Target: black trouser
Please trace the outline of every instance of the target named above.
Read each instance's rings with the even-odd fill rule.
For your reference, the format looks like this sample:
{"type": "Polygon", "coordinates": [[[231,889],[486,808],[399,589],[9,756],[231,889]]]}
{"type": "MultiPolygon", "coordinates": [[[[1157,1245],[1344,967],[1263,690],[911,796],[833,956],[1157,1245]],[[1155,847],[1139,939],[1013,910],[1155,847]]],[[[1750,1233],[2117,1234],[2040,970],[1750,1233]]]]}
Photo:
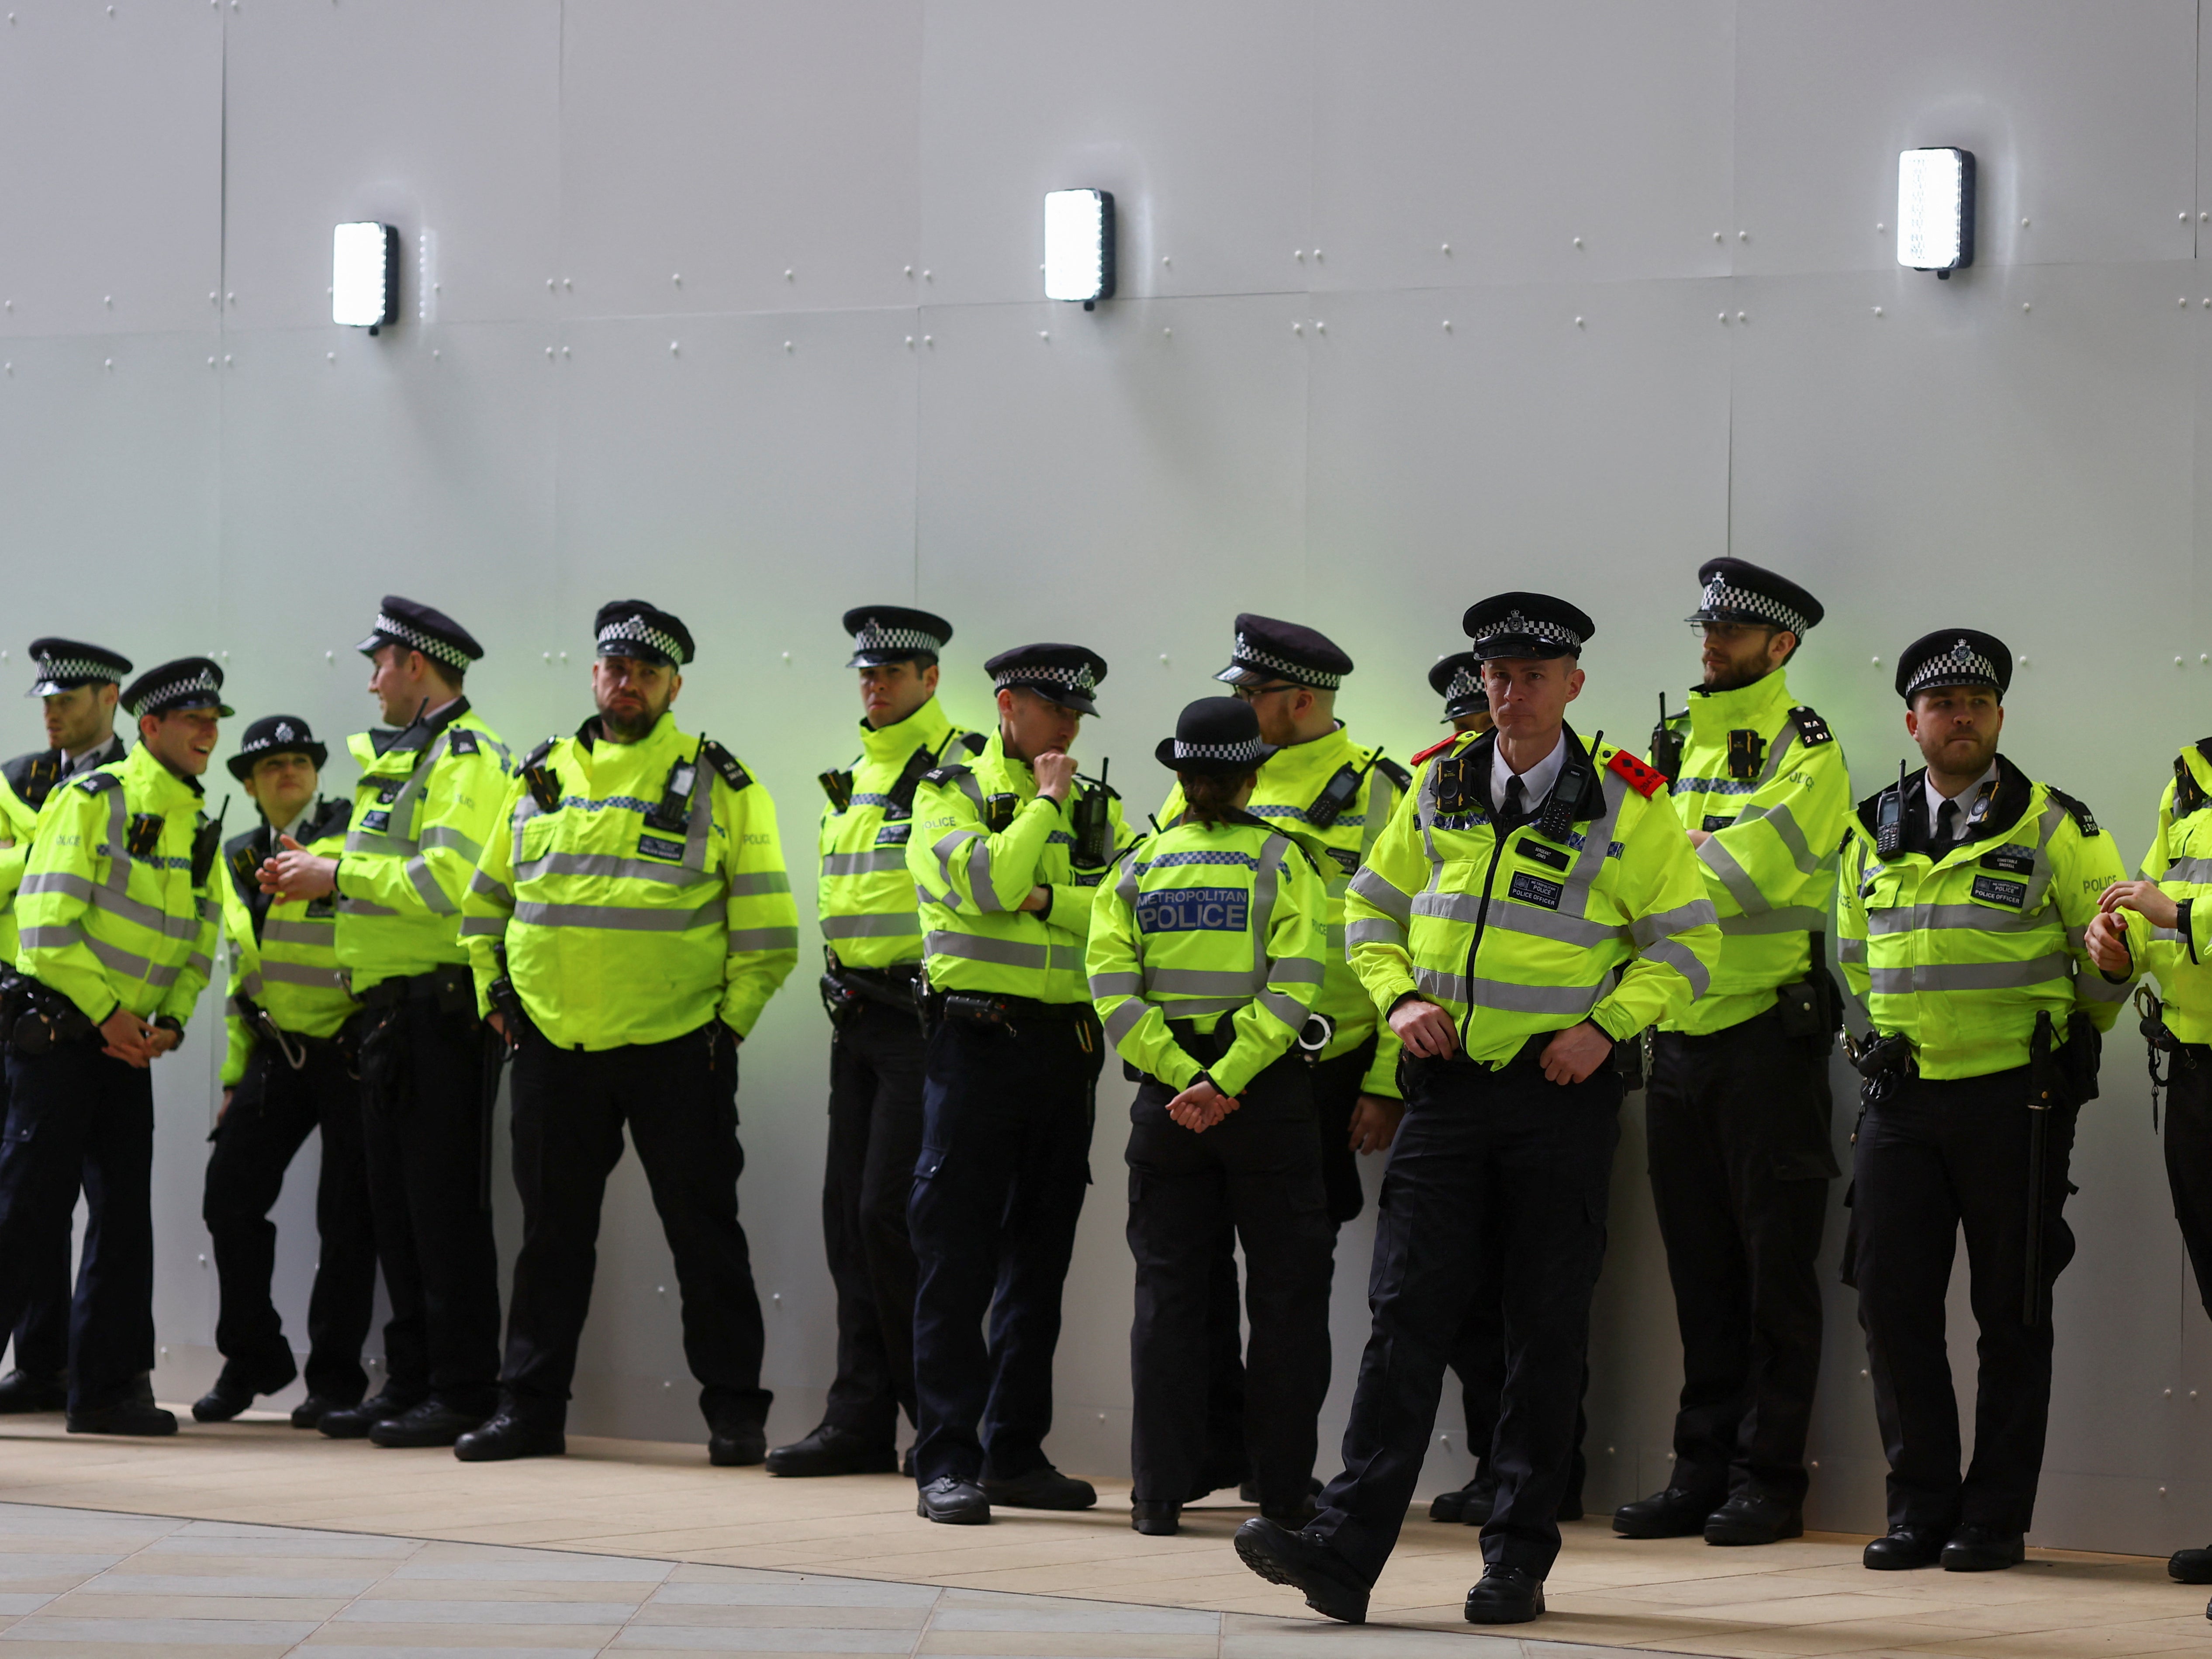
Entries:
{"type": "Polygon", "coordinates": [[[923,1140],[909,1205],[910,1231],[917,1260],[915,1350],[919,1435],[913,1454],[917,1480],[1012,1479],[1048,1465],[1042,1443],[1051,1425],[1053,1359],[1061,1322],[1061,1291],[1085,1194],[1103,1035],[1087,1004],[1075,1020],[1019,1019],[1010,1028],[945,1018],[934,1023],[927,1039],[923,1140]]]}
{"type": "Polygon", "coordinates": [[[669,1042],[590,1051],[558,1048],[526,1023],[513,1070],[514,1170],[524,1211],[524,1240],[515,1267],[502,1389],[520,1412],[538,1420],[563,1420],[592,1285],[605,1180],[622,1157],[626,1122],[674,1261],[687,1361],[701,1387],[701,1410],[715,1428],[764,1423],[771,1396],[759,1386],[764,1331],[744,1233],[738,1219],[738,1182],[744,1164],[738,1135],[736,1047],[719,1021],[669,1042]]]}
{"type": "Polygon", "coordinates": [[[1131,1107],[1127,1240],[1136,1267],[1134,1321],[1132,1332],[1133,1498],[1178,1504],[1201,1492],[1208,1456],[1209,1318],[1219,1240],[1225,1229],[1243,1243],[1251,1326],[1249,1376],[1244,1380],[1242,1431],[1263,1504],[1289,1504],[1305,1498],[1316,1451],[1317,1417],[1330,1376],[1328,1311],[1334,1230],[1328,1222],[1314,1132],[1310,1067],[1302,1058],[1281,1058],[1258,1075],[1242,1097],[1239,1109],[1201,1134],[1176,1126],[1165,1111],[1176,1091],[1146,1078],[1131,1107]]]}
{"type": "MultiPolygon", "coordinates": [[[[1483,1245],[1468,1310],[1446,1357],[1449,1365],[1460,1380],[1467,1452],[1480,1462],[1480,1473],[1495,1476],[1496,1433],[1507,1369],[1504,1296],[1499,1270],[1505,1252],[1500,1241],[1483,1245]]],[[[1561,1510],[1581,1510],[1587,1471],[1584,1447],[1588,1424],[1584,1405],[1590,1375],[1586,1363],[1577,1398],[1571,1459],[1561,1499],[1561,1510]]]]}
{"type": "MultiPolygon", "coordinates": [[[[21,1242],[26,1300],[12,1330],[12,1363],[15,1369],[40,1378],[62,1376],[67,1370],[71,1293],[71,1261],[73,1218],[77,1186],[72,1176],[69,1203],[61,1211],[61,1222],[43,1238],[25,1237],[21,1242]]],[[[0,1119],[4,1119],[4,1075],[0,1075],[0,1119]]]]}
{"type": "Polygon", "coordinates": [[[309,1354],[305,1376],[309,1393],[344,1406],[358,1402],[367,1389],[362,1353],[372,1322],[376,1263],[374,1227],[364,1158],[360,1088],[335,1044],[295,1037],[306,1062],[295,1071],[271,1041],[258,1039],[214,1138],[205,1178],[202,1214],[211,1239],[220,1296],[215,1345],[246,1382],[289,1377],[295,1363],[270,1295],[277,1231],[269,1218],[294,1157],[312,1131],[322,1133],[315,1209],[319,1250],[307,1311],[309,1354]]]}
{"type": "Polygon", "coordinates": [[[1804,1457],[1822,1345],[1822,1307],[1816,1264],[1826,1215],[1827,1182],[1836,1175],[1826,1060],[1784,1030],[1779,1012],[1771,1011],[1709,1036],[1656,1033],[1646,1109],[1649,1170],[1683,1346],[1684,1379],[1674,1428],[1672,1486],[1711,1497],[1748,1492],[1798,1506],[1808,1486],[1804,1457]]]}
{"type": "Polygon", "coordinates": [[[150,1203],[153,1102],[151,1072],[106,1056],[96,1036],[29,1056],[10,1053],[6,1060],[9,1105],[0,1150],[0,1327],[13,1327],[22,1316],[34,1273],[47,1261],[40,1247],[58,1235],[66,1238],[80,1179],[89,1211],[69,1326],[70,1411],[73,1415],[107,1407],[132,1395],[155,1360],[152,1304],[154,1260],[150,1203]]]}
{"type": "Polygon", "coordinates": [[[1373,1319],[1344,1439],[1345,1470],[1325,1489],[1315,1528],[1370,1583],[1380,1572],[1398,1536],[1428,1449],[1445,1366],[1477,1292],[1486,1246],[1504,1243],[1500,1271],[1507,1368],[1493,1448],[1498,1498],[1481,1539],[1486,1560],[1546,1576],[1559,1547],[1556,1514],[1570,1474],[1577,1404],[1586,1359],[1589,1309],[1605,1249],[1609,1172],[1618,1137],[1622,1078],[1607,1063],[1580,1085],[1553,1085],[1542,1076],[1540,1057],[1549,1033],[1533,1037],[1503,1070],[1469,1061],[1401,1058],[1399,1074],[1407,1109],[1382,1191],[1369,1295],[1373,1319]]]}
{"type": "Polygon", "coordinates": [[[2030,1134],[2028,1068],[2021,1067],[1967,1079],[1905,1081],[1891,1098],[1868,1109],[1859,1127],[1854,1171],[1853,1264],[1880,1425],[1887,1457],[1889,1523],[1944,1529],[1967,1523],[2016,1534],[2030,1528],[2045,1438],[2051,1370],[2051,1285],[2074,1255],[2075,1239],[2063,1216],[2075,1113],[2061,1109],[2050,1113],[2039,1316],[2033,1326],[2023,1322],[2030,1134]],[[1969,1253],[1971,1304],[1979,1331],[1975,1445],[1971,1466],[1960,1480],[1960,1431],[1945,1330],[1945,1302],[1960,1228],[1969,1253]]]}
{"type": "Polygon", "coordinates": [[[922,1136],[923,1035],[915,1012],[864,998],[845,1017],[833,1036],[823,1218],[828,1264],[838,1298],[836,1372],[825,1404],[824,1421],[881,1447],[894,1444],[900,1408],[915,1419],[914,1362],[915,1257],[908,1231],[908,1200],[922,1136]]]}
{"type": "Polygon", "coordinates": [[[2164,1155],[2175,1214],[2204,1307],[2212,1314],[2212,1045],[2186,1044],[2172,1058],[2165,1127],[2164,1155]]]}
{"type": "Polygon", "coordinates": [[[361,1015],[364,1145],[378,1255],[392,1312],[386,1328],[386,1389],[402,1402],[432,1398],[457,1411],[490,1413],[497,1401],[499,1302],[496,1255],[489,1215],[481,1201],[483,1162],[483,1077],[484,1030],[471,1012],[442,1012],[431,997],[413,995],[361,1015]]]}

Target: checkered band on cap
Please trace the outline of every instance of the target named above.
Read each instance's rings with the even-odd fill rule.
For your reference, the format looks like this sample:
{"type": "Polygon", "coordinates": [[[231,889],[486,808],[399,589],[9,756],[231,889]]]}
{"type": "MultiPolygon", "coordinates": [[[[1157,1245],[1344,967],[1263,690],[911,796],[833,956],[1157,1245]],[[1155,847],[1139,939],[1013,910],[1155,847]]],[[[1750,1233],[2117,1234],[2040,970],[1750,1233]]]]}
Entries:
{"type": "Polygon", "coordinates": [[[655,627],[641,617],[635,614],[612,621],[600,629],[596,640],[601,654],[608,654],[610,645],[641,644],[656,651],[679,666],[687,663],[687,654],[678,638],[655,627]]]}
{"type": "Polygon", "coordinates": [[[1237,663],[1263,668],[1300,684],[1320,689],[1333,690],[1340,688],[1345,676],[1304,664],[1293,662],[1267,651],[1252,641],[1249,636],[1240,631],[1237,636],[1233,656],[1237,663]]]}
{"type": "Polygon", "coordinates": [[[1925,687],[1985,683],[1994,686],[2002,684],[1997,667],[1990,659],[1961,638],[1948,650],[1922,663],[1914,671],[1907,684],[1905,694],[1908,700],[1925,687]]]}
{"type": "Polygon", "coordinates": [[[1477,695],[1485,695],[1485,690],[1479,670],[1474,667],[1463,665],[1456,669],[1444,693],[1447,702],[1477,695]]]}
{"type": "Polygon", "coordinates": [[[39,677],[42,681],[81,680],[119,681],[119,676],[112,665],[89,659],[48,655],[35,659],[39,677]]]}
{"type": "Polygon", "coordinates": [[[1176,738],[1174,743],[1174,756],[1176,760],[1200,760],[1233,763],[1241,762],[1260,763],[1265,752],[1264,746],[1256,738],[1233,744],[1191,744],[1176,738]]]}
{"type": "Polygon", "coordinates": [[[376,617],[371,632],[390,638],[436,660],[465,671],[473,659],[458,645],[435,637],[380,611],[376,617]]]}
{"type": "Polygon", "coordinates": [[[178,697],[199,692],[220,697],[221,687],[214,675],[203,665],[177,678],[143,688],[128,712],[135,717],[143,714],[160,712],[178,697]]]}
{"type": "Polygon", "coordinates": [[[1071,668],[1042,665],[1014,665],[1001,669],[993,681],[996,689],[1017,688],[1041,682],[1063,686],[1086,695],[1095,691],[1097,684],[1090,667],[1085,665],[1071,668]]]}
{"type": "Polygon", "coordinates": [[[1484,641],[1504,637],[1523,636],[1578,651],[1583,643],[1583,637],[1560,623],[1547,619],[1532,618],[1517,610],[1487,623],[1482,633],[1474,637],[1474,647],[1480,655],[1484,641]]]}
{"type": "Polygon", "coordinates": [[[1749,616],[1770,625],[1803,635],[1812,624],[1802,614],[1777,598],[1729,580],[1725,574],[1716,575],[1703,590],[1700,610],[1706,613],[1734,613],[1749,616]]]}
{"type": "Polygon", "coordinates": [[[945,641],[921,629],[884,625],[872,619],[853,635],[855,653],[912,652],[935,655],[941,652],[945,641]]]}

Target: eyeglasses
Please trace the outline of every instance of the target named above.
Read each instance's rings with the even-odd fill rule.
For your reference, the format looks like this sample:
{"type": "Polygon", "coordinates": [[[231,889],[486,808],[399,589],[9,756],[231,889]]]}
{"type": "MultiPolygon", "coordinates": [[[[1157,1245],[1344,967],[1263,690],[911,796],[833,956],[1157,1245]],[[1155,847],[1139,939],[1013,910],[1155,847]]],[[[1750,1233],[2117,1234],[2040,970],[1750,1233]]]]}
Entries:
{"type": "Polygon", "coordinates": [[[1247,684],[1239,684],[1232,687],[1232,694],[1237,698],[1249,703],[1255,702],[1261,697],[1280,692],[1295,691],[1302,688],[1290,683],[1277,683],[1271,684],[1256,686],[1247,684]]]}

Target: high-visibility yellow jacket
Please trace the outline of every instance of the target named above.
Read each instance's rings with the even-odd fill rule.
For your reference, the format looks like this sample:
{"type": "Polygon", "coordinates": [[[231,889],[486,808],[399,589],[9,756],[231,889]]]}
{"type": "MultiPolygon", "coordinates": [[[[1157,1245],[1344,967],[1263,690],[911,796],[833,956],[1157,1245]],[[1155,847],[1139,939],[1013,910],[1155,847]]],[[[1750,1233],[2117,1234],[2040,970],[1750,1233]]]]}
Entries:
{"type": "MultiPolygon", "coordinates": [[[[1335,1034],[1320,1058],[1333,1059],[1358,1048],[1373,1034],[1380,1034],[1360,1091],[1395,1098],[1399,1042],[1350,965],[1345,945],[1345,895],[1351,878],[1412,784],[1410,775],[1376,748],[1357,745],[1341,725],[1325,737],[1280,749],[1262,764],[1248,811],[1260,818],[1292,829],[1304,841],[1327,849],[1323,872],[1328,880],[1327,979],[1314,1008],[1335,1022],[1335,1034]],[[1331,823],[1316,824],[1316,806],[1338,777],[1348,770],[1357,784],[1331,823]]],[[[1172,825],[1185,809],[1179,784],[1161,809],[1159,822],[1172,825]]]]}
{"type": "Polygon", "coordinates": [[[1533,1036],[1590,1020],[1617,1042],[1674,1015],[1708,987],[1720,936],[1698,863],[1657,775],[1616,746],[1601,744],[1595,754],[1567,727],[1568,758],[1538,818],[1497,836],[1488,788],[1497,734],[1461,734],[1417,757],[1416,791],[1401,804],[1351,884],[1346,908],[1350,959],[1382,1012],[1413,993],[1447,1009],[1459,1026],[1468,1057],[1502,1068],[1533,1036]],[[1460,811],[1441,811],[1438,794],[1455,762],[1469,793],[1460,811]]]}
{"type": "Polygon", "coordinates": [[[526,757],[468,888],[463,930],[483,1012],[502,965],[531,1019],[554,1045],[593,1050],[670,1041],[719,1018],[743,1038],[797,961],[799,927],[769,794],[721,745],[684,732],[669,714],[639,744],[609,743],[593,719],[574,737],[550,742],[526,757]],[[540,769],[557,789],[557,805],[543,806],[531,783],[540,769]]]}
{"type": "Polygon", "coordinates": [[[350,737],[348,745],[362,772],[337,880],[338,957],[356,997],[386,979],[416,975],[470,959],[459,939],[461,899],[507,792],[510,753],[463,698],[431,719],[397,732],[382,729],[350,737]]]}
{"type": "MultiPolygon", "coordinates": [[[[141,745],[124,760],[79,775],[52,795],[40,815],[17,902],[21,936],[16,968],[70,1000],[97,1024],[123,1006],[143,1018],[168,1018],[185,1024],[211,972],[220,906],[210,890],[208,872],[193,869],[203,792],[196,781],[179,777],[141,745]]],[[[210,843],[205,859],[211,872],[216,851],[210,843]]]]}
{"type": "Polygon", "coordinates": [[[1327,887],[1315,853],[1256,817],[1241,816],[1213,826],[1177,820],[1164,831],[1138,842],[1116,866],[1093,910],[1087,952],[1089,986],[1109,1039],[1129,1063],[1180,1092],[1205,1071],[1221,1091],[1237,1096],[1296,1041],[1322,987],[1327,887]],[[1189,1020],[1199,1031],[1213,1031],[1226,1018],[1233,1037],[1226,1054],[1205,1068],[1178,1044],[1169,1023],[1189,1020]]]}
{"type": "Polygon", "coordinates": [[[2184,748],[2177,757],[2175,775],[2161,793],[2156,833],[2139,869],[2142,878],[2156,883],[2167,896],[2189,906],[2177,929],[2154,929],[2140,914],[2123,909],[2137,969],[2155,977],[2164,1004],[2163,1020],[2180,1042],[2212,1043],[2212,738],[2184,748]]]}
{"type": "Polygon", "coordinates": [[[860,723],[861,755],[846,776],[850,799],[841,809],[834,796],[823,812],[818,834],[818,915],[820,933],[846,966],[872,970],[922,960],[923,943],[914,879],[905,860],[915,799],[922,773],[978,755],[988,742],[984,735],[955,728],[934,696],[904,720],[880,729],[860,723]]]}
{"type": "Polygon", "coordinates": [[[994,733],[974,762],[939,768],[926,776],[917,792],[907,862],[921,902],[927,980],[933,989],[1011,995],[1056,1003],[1088,1001],[1085,956],[1093,901],[1111,864],[1134,840],[1110,791],[1107,793],[1109,854],[1106,863],[1079,870],[1073,863],[1075,808],[1097,784],[1079,777],[1064,807],[1038,794],[1031,766],[1006,758],[1000,734],[994,733]],[[1038,884],[1049,890],[1049,906],[1041,913],[1019,908],[1038,884]]]}
{"type": "Polygon", "coordinates": [[[2069,1015],[2084,1012],[2100,1031],[2110,1030],[2133,981],[2109,982],[2087,957],[2083,939],[2102,890],[2125,873],[2112,840],[2079,802],[2026,776],[2000,755],[1998,787],[1960,842],[1939,860],[1931,860],[1923,771],[1904,783],[1903,849],[1886,860],[1875,840],[1883,793],[1860,803],[1842,851],[1838,889],[1838,956],[1850,991],[1861,1000],[1875,1030],[1910,1038],[1922,1075],[1938,1079],[1978,1076],[2026,1065],[2038,1012],[2048,1012],[2062,1044],[2069,1015]]]}
{"type": "MultiPolygon", "coordinates": [[[[264,1040],[241,1008],[241,999],[257,1005],[283,1032],[320,1039],[334,1036],[360,1006],[348,992],[336,951],[336,901],[329,896],[273,900],[258,886],[258,868],[276,848],[276,837],[267,822],[225,844],[222,874],[217,877],[230,955],[227,1013],[228,1043],[221,1081],[228,1088],[242,1079],[256,1042],[264,1040]]],[[[319,856],[340,855],[350,808],[346,801],[319,801],[294,837],[303,848],[319,856]]]]}
{"type": "Polygon", "coordinates": [[[70,760],[58,749],[28,752],[0,766],[0,961],[13,963],[20,944],[14,903],[26,869],[40,812],[61,782],[125,758],[128,750],[120,738],[112,736],[105,742],[70,760]]]}
{"type": "Polygon", "coordinates": [[[1685,830],[1705,830],[1712,837],[1696,850],[1719,921],[1723,944],[1708,991],[1662,1025],[1663,1030],[1703,1035],[1724,1030],[1773,1007],[1778,987],[1802,981],[1813,969],[1810,936],[1830,931],[1836,857],[1852,804],[1847,763],[1825,722],[1809,708],[1795,706],[1782,671],[1746,687],[1724,692],[1691,691],[1688,708],[1668,723],[1684,739],[1680,777],[1668,792],[1685,830]]]}

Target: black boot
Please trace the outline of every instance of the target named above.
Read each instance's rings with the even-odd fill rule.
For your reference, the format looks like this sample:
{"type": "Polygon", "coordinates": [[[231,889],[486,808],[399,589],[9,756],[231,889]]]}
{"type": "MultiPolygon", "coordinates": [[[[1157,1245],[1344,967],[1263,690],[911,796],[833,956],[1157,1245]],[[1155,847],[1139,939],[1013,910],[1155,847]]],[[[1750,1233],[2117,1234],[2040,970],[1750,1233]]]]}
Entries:
{"type": "Polygon", "coordinates": [[[1531,1621],[1546,1612],[1542,1583],[1522,1568],[1491,1564],[1480,1581],[1468,1590],[1463,1613],[1467,1623],[1480,1625],[1506,1624],[1531,1621]]]}
{"type": "Polygon", "coordinates": [[[1460,1488],[1441,1493],[1431,1500],[1428,1515],[1432,1521],[1480,1525],[1486,1523],[1495,1500],[1496,1483],[1486,1466],[1460,1488]]]}
{"type": "Polygon", "coordinates": [[[0,1378],[0,1415],[57,1412],[66,1410],[68,1385],[66,1370],[46,1375],[32,1373],[17,1369],[0,1378]]]}
{"type": "Polygon", "coordinates": [[[1613,1515],[1613,1530],[1620,1535],[1635,1540],[1698,1535],[1703,1533],[1707,1518],[1722,1505],[1724,1494],[1704,1493],[1671,1486],[1660,1492],[1620,1506],[1613,1515]]]}
{"type": "Polygon", "coordinates": [[[949,1524],[988,1524],[991,1522],[990,1505],[980,1485],[949,1475],[939,1477],[918,1489],[917,1514],[928,1521],[949,1524]]]}
{"type": "Polygon", "coordinates": [[[367,1437],[377,1446],[398,1449],[431,1449],[453,1446],[461,1435],[485,1422],[486,1413],[459,1409],[433,1398],[422,1402],[399,1416],[386,1418],[371,1425],[367,1437]]]}
{"type": "Polygon", "coordinates": [[[1946,1571],[1990,1571],[2009,1568],[2024,1562],[2024,1535],[2017,1532],[2008,1532],[1977,1524],[1966,1524],[1958,1528],[1941,1549],[1940,1564],[1946,1571]]]}
{"type": "Polygon", "coordinates": [[[319,1428],[325,1418],[334,1412],[353,1410],[360,1402],[342,1401],[319,1394],[312,1393],[290,1412],[290,1424],[295,1429],[309,1430],[319,1428]]]}
{"type": "Polygon", "coordinates": [[[1801,1537],[1803,1531],[1802,1513],[1796,1507],[1751,1492],[1734,1495],[1708,1517],[1703,1531],[1707,1544],[1720,1546],[1757,1546],[1801,1537]]]}
{"type": "Polygon", "coordinates": [[[1868,1570],[1884,1571],[1911,1570],[1936,1565],[1949,1535],[1947,1528],[1905,1525],[1893,1528],[1887,1536],[1871,1540],[1863,1552],[1863,1564],[1868,1570]]]}
{"type": "Polygon", "coordinates": [[[2170,1577],[2178,1582],[2193,1584],[2212,1583],[2212,1547],[2201,1548],[2185,1548],[2177,1552],[2170,1558],[2167,1569],[2170,1577]]]}
{"type": "Polygon", "coordinates": [[[1243,1522],[1233,1539],[1239,1557],[1249,1569],[1267,1581],[1298,1589],[1312,1608],[1327,1617],[1351,1624],[1364,1624],[1370,1592],[1352,1567],[1324,1540],[1309,1533],[1291,1530],[1261,1516],[1243,1522]]]}
{"type": "Polygon", "coordinates": [[[277,1393],[296,1379],[298,1368],[288,1359],[281,1372],[274,1366],[256,1375],[240,1367],[226,1364],[212,1388],[194,1404],[191,1410],[195,1419],[204,1424],[232,1420],[250,1407],[256,1397],[277,1393]]]}
{"type": "Polygon", "coordinates": [[[764,1423],[747,1414],[729,1411],[708,1419],[709,1431],[708,1453],[710,1464],[716,1467],[750,1467],[762,1464],[768,1456],[764,1423]]]}
{"type": "Polygon", "coordinates": [[[989,1503],[994,1506],[1054,1510],[1077,1510],[1091,1509],[1097,1503],[1097,1492],[1091,1483],[1064,1475],[1048,1464],[1007,1480],[986,1478],[981,1484],[989,1503]]]}
{"type": "Polygon", "coordinates": [[[800,1440],[765,1452],[766,1472],[772,1475],[793,1478],[895,1473],[900,1460],[895,1447],[889,1443],[875,1444],[837,1425],[823,1423],[800,1440]]]}
{"type": "Polygon", "coordinates": [[[506,1461],[534,1456],[565,1455],[565,1437],[561,1421],[549,1418],[534,1418],[518,1410],[511,1401],[504,1403],[490,1419],[459,1436],[453,1444],[454,1456],[463,1462],[506,1461]]]}
{"type": "Polygon", "coordinates": [[[1182,1505],[1176,1503],[1132,1499],[1132,1528],[1140,1534],[1150,1536],[1172,1536],[1177,1534],[1182,1505]]]}
{"type": "Polygon", "coordinates": [[[414,1408],[420,1401],[383,1391],[351,1407],[339,1407],[325,1411],[314,1425],[326,1437],[336,1438],[365,1438],[377,1424],[400,1417],[414,1408]]]}
{"type": "Polygon", "coordinates": [[[73,1434],[97,1434],[151,1437],[168,1436],[177,1433],[178,1423],[174,1414],[147,1401],[131,1397],[106,1406],[70,1413],[66,1419],[67,1431],[73,1434]]]}

